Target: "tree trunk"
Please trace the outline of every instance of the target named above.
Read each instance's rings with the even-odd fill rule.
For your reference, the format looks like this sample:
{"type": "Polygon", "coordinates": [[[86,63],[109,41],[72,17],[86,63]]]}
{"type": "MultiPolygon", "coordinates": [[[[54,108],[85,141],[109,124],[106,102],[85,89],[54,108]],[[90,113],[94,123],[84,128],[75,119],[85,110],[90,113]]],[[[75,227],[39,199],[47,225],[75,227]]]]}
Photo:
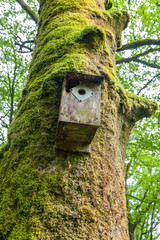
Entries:
{"type": "Polygon", "coordinates": [[[8,150],[1,154],[0,190],[0,239],[11,240],[25,239],[38,240],[77,240],[81,239],[85,240],[125,240],[129,239],[127,227],[125,192],[125,172],[124,165],[126,144],[131,130],[137,120],[149,116],[154,113],[157,107],[156,103],[141,98],[128,93],[121,86],[117,78],[115,70],[115,50],[121,43],[121,32],[127,25],[129,18],[127,12],[105,10],[103,0],[40,0],[40,12],[39,25],[36,43],[36,48],[34,52],[27,83],[23,92],[15,118],[10,127],[8,150]],[[80,153],[64,152],[54,150],[61,93],[62,80],[66,71],[72,71],[95,75],[102,75],[106,78],[102,88],[101,113],[101,125],[92,143],[90,155],[80,153]]]}
{"type": "Polygon", "coordinates": [[[137,225],[129,222],[129,238],[130,240],[134,240],[134,233],[136,226],[137,225]]]}

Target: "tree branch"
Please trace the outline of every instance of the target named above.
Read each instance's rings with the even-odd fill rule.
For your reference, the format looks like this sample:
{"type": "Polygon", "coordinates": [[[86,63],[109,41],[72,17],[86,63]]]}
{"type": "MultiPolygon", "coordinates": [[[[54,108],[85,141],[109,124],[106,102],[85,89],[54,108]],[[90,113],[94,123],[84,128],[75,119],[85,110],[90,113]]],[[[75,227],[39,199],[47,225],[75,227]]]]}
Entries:
{"type": "Polygon", "coordinates": [[[1,123],[2,127],[9,129],[8,128],[9,126],[6,122],[6,120],[2,120],[1,118],[1,123]]]}
{"type": "Polygon", "coordinates": [[[137,62],[143,64],[152,68],[160,69],[160,66],[156,64],[149,63],[145,61],[137,59],[135,59],[134,62],[137,62]]]}
{"type": "Polygon", "coordinates": [[[154,204],[151,216],[151,221],[150,234],[150,240],[154,239],[153,238],[154,222],[154,219],[155,207],[156,204],[154,202],[154,204]]]}
{"type": "Polygon", "coordinates": [[[141,206],[144,201],[149,190],[147,188],[142,199],[141,198],[141,202],[136,206],[135,210],[136,210],[141,206]]]}
{"type": "Polygon", "coordinates": [[[4,51],[5,62],[6,60],[7,74],[9,86],[9,90],[11,96],[11,82],[10,73],[9,69],[7,56],[5,52],[4,51]]]}
{"type": "Polygon", "coordinates": [[[141,91],[147,87],[156,77],[160,76],[160,73],[159,73],[156,75],[145,84],[144,87],[143,87],[138,91],[137,95],[139,95],[141,91]]]}
{"type": "Polygon", "coordinates": [[[23,54],[27,53],[31,53],[31,51],[24,51],[20,50],[22,51],[17,51],[17,52],[22,54],[25,53],[23,54]]]}
{"type": "Polygon", "coordinates": [[[116,64],[127,63],[131,62],[132,61],[133,61],[138,58],[146,55],[152,52],[160,51],[160,48],[151,49],[153,48],[150,49],[140,54],[138,54],[132,57],[128,58],[124,58],[116,61],[116,64]]]}
{"type": "Polygon", "coordinates": [[[137,49],[139,47],[149,45],[147,46],[152,45],[160,45],[160,39],[154,40],[156,39],[144,39],[146,40],[141,40],[127,44],[123,45],[120,49],[117,49],[117,53],[118,52],[131,49],[137,49]]]}
{"type": "Polygon", "coordinates": [[[134,196],[130,194],[126,194],[127,196],[135,199],[139,201],[141,201],[141,199],[134,196]]]}
{"type": "Polygon", "coordinates": [[[30,44],[30,45],[36,41],[32,39],[33,40],[30,40],[22,41],[20,37],[19,36],[15,36],[15,45],[18,45],[20,47],[20,51],[17,52],[24,53],[25,52],[26,53],[33,52],[33,50],[31,47],[24,45],[26,44],[30,44]],[[26,52],[21,50],[23,50],[23,48],[28,49],[26,50],[30,50],[26,52]]]}
{"type": "Polygon", "coordinates": [[[36,42],[34,41],[36,40],[27,40],[25,41],[21,41],[23,44],[32,43],[36,42]]]}
{"type": "Polygon", "coordinates": [[[20,5],[29,15],[33,21],[37,24],[39,18],[38,17],[36,13],[22,0],[16,0],[20,5]]]}
{"type": "Polygon", "coordinates": [[[20,49],[21,51],[18,52],[22,52],[22,47],[23,48],[28,49],[26,50],[30,50],[27,52],[33,52],[33,49],[29,47],[24,45],[25,44],[21,44],[17,42],[14,44],[20,46],[20,49]]]}

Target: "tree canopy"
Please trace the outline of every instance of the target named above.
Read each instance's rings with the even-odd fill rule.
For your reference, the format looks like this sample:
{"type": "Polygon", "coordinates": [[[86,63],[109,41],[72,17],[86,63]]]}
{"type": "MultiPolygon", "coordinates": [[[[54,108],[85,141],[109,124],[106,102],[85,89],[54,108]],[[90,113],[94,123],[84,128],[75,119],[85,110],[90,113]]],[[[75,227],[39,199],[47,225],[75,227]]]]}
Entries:
{"type": "MultiPolygon", "coordinates": [[[[160,124],[160,115],[158,111],[151,119],[144,119],[136,125],[131,135],[128,145],[126,163],[126,190],[130,236],[130,238],[138,240],[143,239],[149,240],[153,239],[155,240],[159,238],[160,216],[159,212],[160,206],[160,197],[159,180],[160,170],[159,166],[160,146],[160,134],[159,130],[160,124]]],[[[127,2],[123,0],[114,0],[113,5],[114,9],[121,9],[129,12],[131,20],[129,26],[123,34],[123,45],[118,48],[116,57],[117,73],[120,80],[125,89],[140,96],[144,96],[150,99],[155,99],[159,104],[160,89],[159,85],[160,75],[160,38],[158,34],[160,27],[160,3],[158,0],[142,1],[128,0],[127,2]]],[[[36,24],[38,21],[38,1],[34,0],[28,0],[24,2],[23,0],[1,0],[1,8],[0,33],[1,37],[0,44],[0,53],[1,63],[0,72],[1,76],[0,81],[0,121],[1,129],[0,136],[1,146],[6,140],[6,130],[12,121],[27,75],[31,55],[34,49],[34,44],[36,32],[36,24]]]]}

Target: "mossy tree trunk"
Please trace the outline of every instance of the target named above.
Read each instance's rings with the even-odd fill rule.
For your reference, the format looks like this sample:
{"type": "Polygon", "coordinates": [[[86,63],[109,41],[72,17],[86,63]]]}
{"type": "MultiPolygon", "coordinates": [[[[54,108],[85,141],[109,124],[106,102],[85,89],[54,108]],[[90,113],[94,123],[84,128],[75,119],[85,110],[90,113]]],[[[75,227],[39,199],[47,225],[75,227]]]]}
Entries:
{"type": "Polygon", "coordinates": [[[1,152],[0,185],[0,240],[21,240],[25,239],[38,240],[49,240],[53,239],[64,240],[90,240],[128,240],[125,194],[125,172],[124,165],[126,144],[131,130],[136,121],[144,117],[148,117],[154,113],[157,107],[156,103],[146,100],[128,93],[122,88],[117,78],[115,70],[115,53],[121,42],[121,32],[127,25],[129,18],[127,12],[105,10],[103,0],[40,0],[40,18],[35,50],[32,61],[28,79],[15,118],[10,127],[8,149],[1,152]],[[55,152],[54,148],[56,135],[61,89],[63,77],[66,71],[72,71],[96,75],[103,75],[105,79],[102,89],[101,114],[101,125],[92,143],[90,155],[70,152],[55,152]]]}

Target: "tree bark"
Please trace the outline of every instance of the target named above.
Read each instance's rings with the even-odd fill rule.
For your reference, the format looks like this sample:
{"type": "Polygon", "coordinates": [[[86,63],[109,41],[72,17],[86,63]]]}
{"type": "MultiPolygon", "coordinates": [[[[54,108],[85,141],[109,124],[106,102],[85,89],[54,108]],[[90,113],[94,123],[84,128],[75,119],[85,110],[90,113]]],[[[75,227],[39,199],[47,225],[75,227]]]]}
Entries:
{"type": "Polygon", "coordinates": [[[136,224],[129,223],[129,240],[134,240],[134,233],[136,226],[136,224]]]}
{"type": "Polygon", "coordinates": [[[122,87],[117,78],[115,68],[115,49],[121,45],[121,33],[128,23],[129,18],[126,12],[105,11],[103,0],[44,0],[40,0],[40,16],[36,47],[31,64],[29,76],[15,118],[10,127],[8,150],[4,152],[1,158],[0,190],[0,238],[7,240],[21,239],[62,240],[99,240],[128,240],[125,192],[125,173],[124,164],[126,144],[131,130],[137,120],[151,116],[157,108],[157,104],[128,93],[122,87]],[[106,78],[102,88],[101,113],[101,125],[92,143],[92,149],[90,155],[80,153],[64,152],[54,150],[62,82],[65,71],[72,71],[96,75],[102,75],[106,78]]]}

